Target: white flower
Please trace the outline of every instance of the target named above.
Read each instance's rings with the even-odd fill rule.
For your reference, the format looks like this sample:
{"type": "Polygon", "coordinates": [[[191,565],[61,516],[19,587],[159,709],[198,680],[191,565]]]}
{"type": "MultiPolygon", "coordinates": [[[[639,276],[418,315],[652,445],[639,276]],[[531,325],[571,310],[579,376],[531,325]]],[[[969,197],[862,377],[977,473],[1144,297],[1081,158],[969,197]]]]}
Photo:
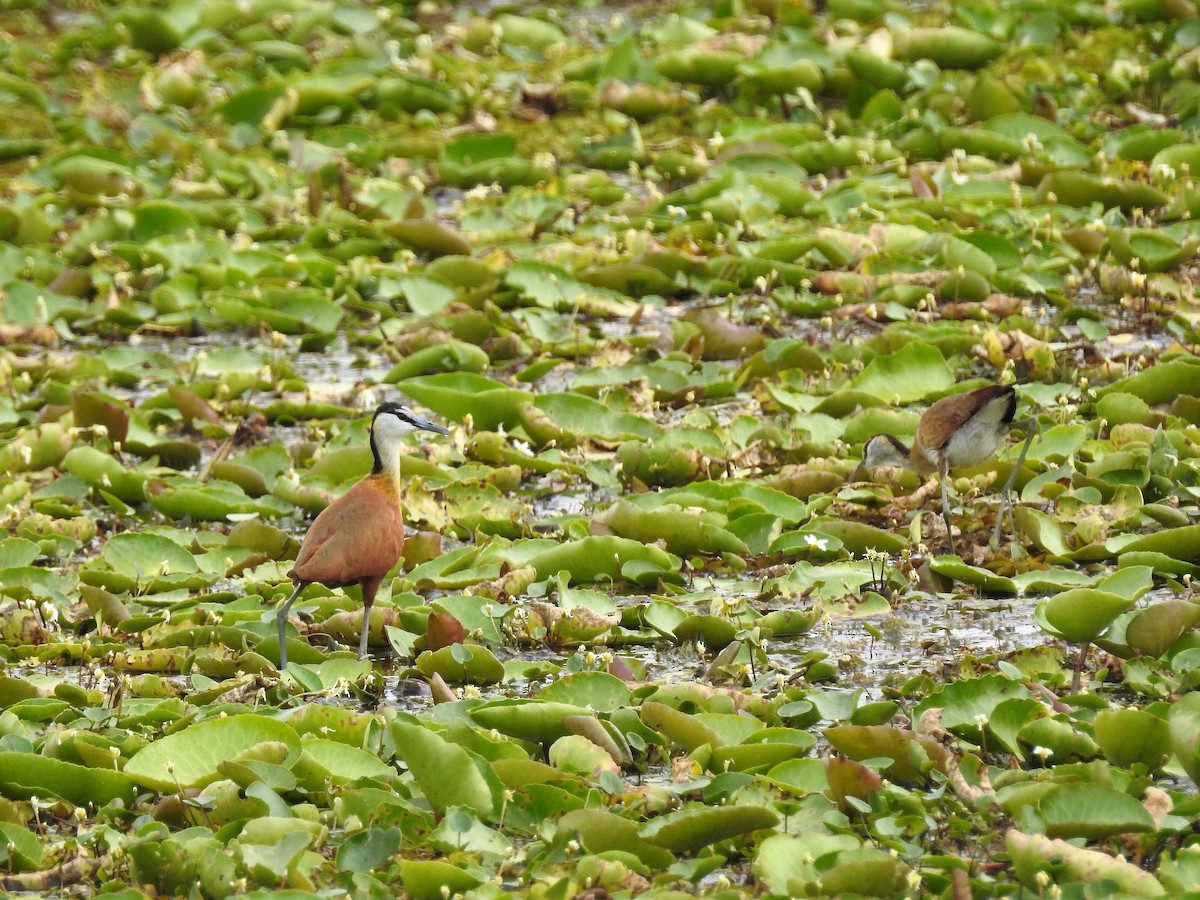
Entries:
{"type": "Polygon", "coordinates": [[[824,538],[819,538],[812,534],[805,534],[805,542],[809,547],[814,547],[820,551],[827,551],[828,539],[824,538]]]}

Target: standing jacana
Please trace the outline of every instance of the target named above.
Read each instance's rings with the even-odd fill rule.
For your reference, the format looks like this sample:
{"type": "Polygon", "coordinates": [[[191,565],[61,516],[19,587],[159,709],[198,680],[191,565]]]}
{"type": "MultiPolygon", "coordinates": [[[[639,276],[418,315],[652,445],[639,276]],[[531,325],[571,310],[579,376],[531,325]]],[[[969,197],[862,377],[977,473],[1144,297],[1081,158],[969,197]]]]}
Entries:
{"type": "Polygon", "coordinates": [[[285,635],[288,612],[301,591],[310,583],[319,582],[331,588],[360,584],[364,606],[358,653],[359,659],[366,658],[370,609],[384,577],[402,555],[404,542],[404,527],[401,506],[401,443],[404,436],[416,430],[425,430],[448,435],[448,429],[423,419],[399,403],[385,402],[375,411],[370,430],[370,444],[374,461],[372,472],[322,511],[307,532],[290,576],[297,587],[277,613],[280,662],[280,671],[287,667],[285,635]]]}
{"type": "Polygon", "coordinates": [[[1036,421],[1031,418],[1013,422],[1017,400],[1013,386],[992,385],[946,397],[934,403],[921,417],[911,450],[892,434],[879,434],[870,438],[864,446],[863,461],[851,478],[856,481],[863,469],[884,466],[903,467],[922,475],[937,473],[939,477],[943,516],[951,552],[955,552],[952,538],[947,495],[947,481],[950,471],[979,465],[992,458],[1012,427],[1027,430],[1027,437],[1018,459],[1003,489],[992,543],[998,546],[1005,508],[1012,519],[1011,490],[1036,430],[1036,421]]]}

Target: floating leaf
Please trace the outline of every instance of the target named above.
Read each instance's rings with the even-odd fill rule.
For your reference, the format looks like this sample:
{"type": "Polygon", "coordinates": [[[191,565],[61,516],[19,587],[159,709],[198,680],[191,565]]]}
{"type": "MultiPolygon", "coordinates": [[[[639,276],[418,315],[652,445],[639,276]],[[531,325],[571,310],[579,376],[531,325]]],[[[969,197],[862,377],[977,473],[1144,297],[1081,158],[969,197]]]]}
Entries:
{"type": "Polygon", "coordinates": [[[1127,708],[1116,710],[1100,710],[1094,720],[1094,733],[1096,741],[1107,759],[1115,765],[1127,768],[1135,764],[1141,764],[1148,771],[1157,772],[1165,762],[1171,750],[1169,725],[1166,720],[1140,709],[1127,708]]]}
{"type": "Polygon", "coordinates": [[[651,843],[678,852],[693,852],[714,843],[776,826],[780,818],[768,808],[756,806],[739,806],[711,807],[694,805],[657,817],[639,830],[639,836],[651,843]]]}
{"type": "Polygon", "coordinates": [[[1132,605],[1133,600],[1105,591],[1081,588],[1062,592],[1039,605],[1039,612],[1056,632],[1066,639],[1078,643],[1089,642],[1102,632],[1116,617],[1132,605]]]}
{"type": "Polygon", "coordinates": [[[1135,864],[1112,856],[1101,851],[1081,848],[1068,842],[1042,835],[1028,835],[1010,828],[1004,837],[1016,873],[1027,889],[1038,890],[1040,883],[1048,877],[1052,884],[1056,878],[1065,881],[1108,881],[1116,885],[1118,889],[1132,896],[1160,896],[1165,892],[1155,877],[1135,864]]]}
{"type": "Polygon", "coordinates": [[[446,740],[431,730],[420,725],[397,721],[389,726],[398,749],[398,755],[403,759],[426,798],[435,809],[442,811],[455,806],[461,806],[483,816],[489,816],[498,806],[499,797],[493,791],[494,787],[482,773],[469,751],[446,740]]]}
{"type": "Polygon", "coordinates": [[[130,773],[91,768],[31,753],[0,751],[0,784],[7,796],[24,798],[54,796],[79,806],[85,806],[90,803],[99,806],[105,805],[115,800],[130,801],[136,790],[136,779],[130,773]]]}
{"type": "Polygon", "coordinates": [[[218,764],[256,745],[266,742],[282,743],[289,748],[289,759],[294,759],[301,751],[300,741],[294,730],[284,723],[266,716],[243,714],[196,723],[145,746],[125,766],[124,774],[142,786],[165,792],[209,784],[219,777],[218,764]]]}

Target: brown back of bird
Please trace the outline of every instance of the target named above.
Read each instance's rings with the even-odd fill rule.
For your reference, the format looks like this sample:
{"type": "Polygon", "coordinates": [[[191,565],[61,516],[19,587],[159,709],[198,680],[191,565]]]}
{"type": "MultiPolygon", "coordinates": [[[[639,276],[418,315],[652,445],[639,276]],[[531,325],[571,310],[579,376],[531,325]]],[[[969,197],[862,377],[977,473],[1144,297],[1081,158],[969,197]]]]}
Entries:
{"type": "Polygon", "coordinates": [[[345,586],[370,578],[380,578],[392,568],[403,553],[404,530],[399,498],[395,485],[386,475],[373,475],[362,480],[320,513],[309,530],[291,574],[296,582],[319,582],[330,587],[345,586]]]}

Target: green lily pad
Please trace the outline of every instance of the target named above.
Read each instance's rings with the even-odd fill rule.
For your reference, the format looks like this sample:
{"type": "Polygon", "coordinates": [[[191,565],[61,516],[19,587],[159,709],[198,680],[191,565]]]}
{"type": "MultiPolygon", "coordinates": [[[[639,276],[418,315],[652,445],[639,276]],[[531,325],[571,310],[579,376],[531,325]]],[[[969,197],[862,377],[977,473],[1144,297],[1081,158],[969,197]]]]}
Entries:
{"type": "Polygon", "coordinates": [[[145,746],[126,765],[124,774],[142,786],[165,792],[191,787],[201,787],[219,779],[218,764],[251,747],[266,742],[282,743],[289,748],[289,759],[294,761],[302,749],[299,738],[291,727],[280,721],[264,716],[245,714],[210,720],[194,724],[145,746]]]}
{"type": "Polygon", "coordinates": [[[722,840],[748,835],[753,832],[774,827],[779,821],[778,815],[766,807],[750,806],[713,807],[694,805],[658,817],[639,829],[639,836],[651,843],[676,852],[692,852],[722,840]]]}

